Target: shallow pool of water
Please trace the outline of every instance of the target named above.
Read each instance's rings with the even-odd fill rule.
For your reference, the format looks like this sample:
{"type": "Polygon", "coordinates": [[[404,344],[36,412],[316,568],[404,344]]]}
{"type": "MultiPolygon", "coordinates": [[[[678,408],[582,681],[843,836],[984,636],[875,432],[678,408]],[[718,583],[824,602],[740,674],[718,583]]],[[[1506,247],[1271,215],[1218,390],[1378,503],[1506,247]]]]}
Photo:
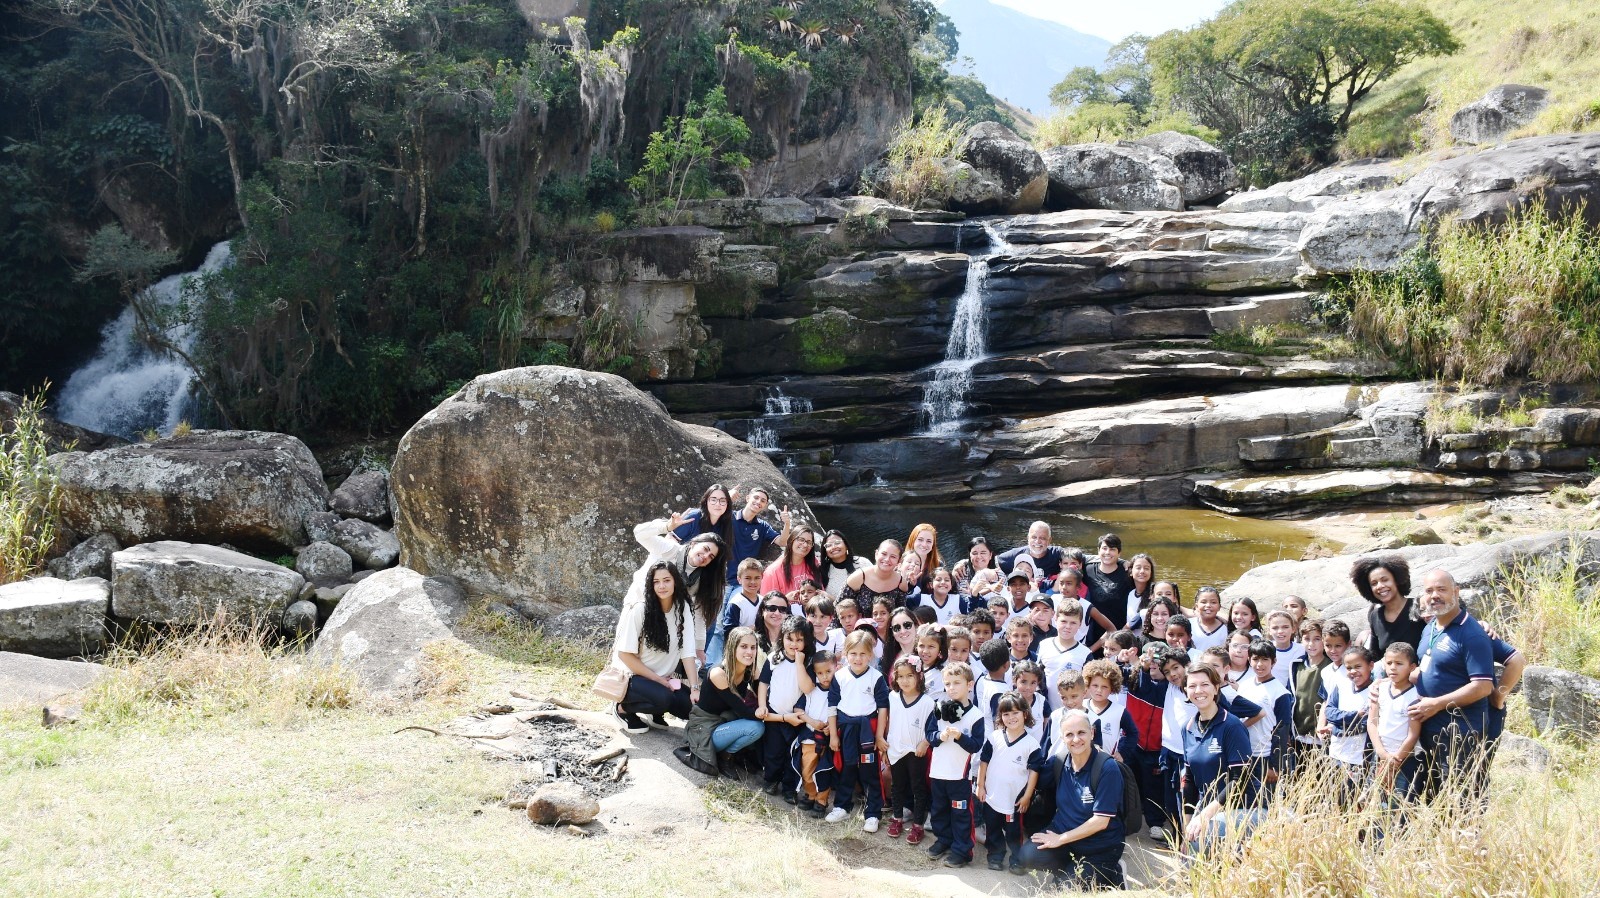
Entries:
{"type": "Polygon", "coordinates": [[[1081,547],[1091,558],[1102,533],[1117,532],[1124,544],[1124,558],[1143,551],[1155,558],[1158,578],[1177,581],[1186,604],[1200,585],[1226,586],[1252,567],[1284,559],[1299,559],[1314,537],[1311,531],[1297,522],[1237,517],[1195,508],[1118,508],[1087,510],[1074,514],[1028,512],[989,506],[894,507],[871,508],[812,506],[826,527],[841,529],[857,554],[870,557],[878,542],[889,537],[903,542],[914,526],[922,521],[936,526],[940,551],[947,564],[964,557],[971,537],[982,535],[999,551],[1025,543],[1027,529],[1035,519],[1049,522],[1056,545],[1081,547]]]}

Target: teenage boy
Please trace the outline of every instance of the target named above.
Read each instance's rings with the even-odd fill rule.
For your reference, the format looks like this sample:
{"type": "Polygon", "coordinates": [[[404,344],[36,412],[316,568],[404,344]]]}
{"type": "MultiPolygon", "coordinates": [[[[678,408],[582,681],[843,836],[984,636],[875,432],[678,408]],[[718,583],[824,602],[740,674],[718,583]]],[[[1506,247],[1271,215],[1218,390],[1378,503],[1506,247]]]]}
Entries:
{"type": "Polygon", "coordinates": [[[1252,758],[1252,781],[1256,786],[1256,796],[1261,807],[1266,805],[1272,788],[1283,770],[1289,732],[1292,726],[1293,698],[1282,682],[1275,677],[1276,650],[1269,641],[1258,639],[1251,644],[1249,654],[1251,671],[1238,683],[1239,695],[1262,708],[1260,719],[1248,727],[1252,758]]]}
{"type": "Polygon", "coordinates": [[[1046,672],[1045,694],[1053,710],[1058,708],[1058,685],[1061,674],[1068,670],[1081,670],[1089,659],[1090,650],[1077,639],[1082,623],[1082,609],[1076,597],[1057,596],[1054,607],[1055,636],[1040,642],[1038,649],[1038,660],[1046,672]]]}
{"type": "Polygon", "coordinates": [[[1323,742],[1317,734],[1318,720],[1322,705],[1326,698],[1323,671],[1334,663],[1324,650],[1324,622],[1319,618],[1308,618],[1299,626],[1300,643],[1305,650],[1306,655],[1293,664],[1288,684],[1293,698],[1293,744],[1288,761],[1290,772],[1323,742]]]}

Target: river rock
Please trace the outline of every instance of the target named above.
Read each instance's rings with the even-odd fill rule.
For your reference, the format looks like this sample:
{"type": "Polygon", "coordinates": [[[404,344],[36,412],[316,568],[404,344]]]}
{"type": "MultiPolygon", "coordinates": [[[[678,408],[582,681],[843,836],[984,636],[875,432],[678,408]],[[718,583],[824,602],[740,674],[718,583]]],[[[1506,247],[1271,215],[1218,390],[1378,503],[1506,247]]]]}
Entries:
{"type": "Polygon", "coordinates": [[[1090,208],[1141,211],[1180,211],[1184,208],[1182,172],[1172,160],[1151,148],[1128,143],[1110,144],[1092,143],[1051,148],[1042,157],[1048,173],[1048,203],[1053,208],[1090,208]]]}
{"type": "Polygon", "coordinates": [[[1534,724],[1540,733],[1559,731],[1576,736],[1589,736],[1600,726],[1600,681],[1573,672],[1546,666],[1528,666],[1525,671],[1521,683],[1534,724]]]}
{"type": "Polygon", "coordinates": [[[55,658],[96,654],[107,642],[107,616],[110,606],[110,584],[103,578],[87,578],[68,582],[51,576],[0,585],[0,651],[25,653],[55,658]]]}
{"type": "Polygon", "coordinates": [[[291,548],[305,543],[303,521],[308,514],[327,508],[328,493],[315,458],[300,440],[284,434],[248,431],[197,431],[188,435],[91,452],[72,452],[51,457],[60,475],[63,523],[81,533],[111,532],[125,545],[162,540],[221,542],[264,550],[291,548]]]}
{"type": "Polygon", "coordinates": [[[1181,194],[1186,207],[1216,200],[1238,185],[1238,175],[1234,165],[1226,153],[1199,138],[1176,131],[1163,131],[1136,139],[1131,143],[1151,149],[1173,161],[1181,175],[1181,194]]]}
{"type": "Polygon", "coordinates": [[[304,521],[304,526],[307,539],[311,542],[332,542],[335,535],[335,529],[341,519],[338,515],[330,511],[318,511],[307,515],[304,521]]]}
{"type": "Polygon", "coordinates": [[[608,646],[614,638],[616,626],[620,615],[619,609],[612,605],[597,605],[567,610],[546,619],[540,628],[548,636],[600,647],[608,646]]]}
{"type": "Polygon", "coordinates": [[[296,559],[295,570],[314,586],[318,587],[339,585],[348,581],[354,570],[351,555],[342,548],[327,542],[314,542],[300,551],[296,559]]]}
{"type": "Polygon", "coordinates": [[[1044,203],[1049,182],[1042,156],[1032,145],[1004,126],[995,122],[981,122],[970,127],[956,148],[957,157],[972,167],[978,178],[995,182],[1000,188],[997,200],[953,205],[954,210],[976,215],[989,214],[1025,214],[1039,211],[1044,203]]]}
{"type": "Polygon", "coordinates": [[[1492,88],[1482,97],[1456,111],[1451,119],[1449,129],[1452,137],[1457,143],[1480,144],[1496,142],[1511,132],[1530,123],[1549,105],[1549,91],[1539,87],[1511,84],[1503,84],[1492,88]]]}
{"type": "Polygon", "coordinates": [[[190,625],[206,621],[222,610],[232,622],[279,622],[286,607],[297,599],[305,580],[295,571],[245,554],[220,547],[175,541],[161,541],[132,547],[113,554],[113,612],[118,618],[142,620],[148,623],[190,625]]]}
{"type": "Polygon", "coordinates": [[[346,518],[357,518],[377,524],[384,524],[389,521],[390,513],[388,497],[388,474],[378,469],[354,473],[333,492],[329,504],[332,511],[346,518]]]}
{"type": "Polygon", "coordinates": [[[402,547],[394,534],[365,521],[354,519],[347,519],[334,526],[333,544],[348,553],[353,559],[369,569],[383,569],[396,565],[402,547]]]}
{"type": "Polygon", "coordinates": [[[627,589],[643,554],[631,533],[636,523],[690,506],[710,483],[766,487],[775,508],[790,507],[800,521],[814,520],[805,504],[765,455],[717,430],[675,422],[657,400],[614,375],[548,366],[513,369],[480,376],[424,417],[402,438],[390,475],[397,508],[396,525],[404,565],[428,574],[452,574],[473,592],[502,597],[526,597],[553,610],[616,601],[627,589]]]}
{"type": "Polygon", "coordinates": [[[600,814],[600,804],[577,784],[568,780],[559,780],[542,786],[528,799],[527,816],[534,824],[552,826],[563,824],[580,825],[589,823],[600,814]]]}
{"type": "Polygon", "coordinates": [[[284,635],[292,639],[306,638],[314,634],[319,615],[319,607],[311,601],[299,600],[292,603],[285,609],[281,623],[281,630],[284,635]]]}
{"type": "Polygon", "coordinates": [[[1222,211],[1239,212],[1269,212],[1276,213],[1309,212],[1343,197],[1388,189],[1404,181],[1408,173],[1400,163],[1393,161],[1361,161],[1342,163],[1313,173],[1292,181],[1283,182],[1263,188],[1243,191],[1224,200],[1219,207],[1222,211]]]}
{"type": "Polygon", "coordinates": [[[0,651],[0,707],[14,707],[20,705],[39,706],[65,695],[86,689],[107,672],[107,667],[98,663],[52,659],[7,651],[0,651]]]}
{"type": "Polygon", "coordinates": [[[111,577],[111,555],[123,548],[114,535],[102,532],[80,543],[60,558],[52,559],[47,566],[51,576],[68,581],[89,577],[96,577],[108,581],[111,577]]]}
{"type": "Polygon", "coordinates": [[[465,596],[459,585],[449,578],[430,578],[408,568],[390,568],[367,579],[346,593],[318,636],[310,652],[312,659],[322,664],[336,663],[355,674],[365,689],[381,695],[402,696],[416,687],[423,648],[431,642],[454,639],[452,629],[466,609],[465,596]]]}

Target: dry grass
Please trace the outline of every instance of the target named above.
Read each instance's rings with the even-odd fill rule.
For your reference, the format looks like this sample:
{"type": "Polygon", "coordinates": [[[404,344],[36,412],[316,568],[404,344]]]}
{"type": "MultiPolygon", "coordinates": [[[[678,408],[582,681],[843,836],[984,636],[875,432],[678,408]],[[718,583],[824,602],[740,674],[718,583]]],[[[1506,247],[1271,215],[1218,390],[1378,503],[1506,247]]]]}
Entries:
{"type": "Polygon", "coordinates": [[[37,394],[23,399],[6,432],[0,434],[0,584],[15,582],[31,575],[42,566],[57,538],[57,522],[60,500],[59,486],[54,470],[47,462],[50,451],[42,427],[43,394],[37,394]]]}
{"type": "Polygon", "coordinates": [[[905,122],[892,139],[887,152],[887,186],[885,198],[900,204],[915,207],[925,199],[938,197],[950,191],[949,176],[938,160],[953,156],[965,129],[960,122],[949,120],[943,107],[937,107],[923,114],[920,120],[905,122]]]}
{"type": "Polygon", "coordinates": [[[1522,651],[1531,664],[1550,664],[1591,677],[1600,677],[1600,602],[1595,601],[1595,583],[1584,571],[1580,552],[1568,552],[1554,557],[1531,560],[1498,577],[1492,601],[1482,603],[1481,618],[1522,651]]]}

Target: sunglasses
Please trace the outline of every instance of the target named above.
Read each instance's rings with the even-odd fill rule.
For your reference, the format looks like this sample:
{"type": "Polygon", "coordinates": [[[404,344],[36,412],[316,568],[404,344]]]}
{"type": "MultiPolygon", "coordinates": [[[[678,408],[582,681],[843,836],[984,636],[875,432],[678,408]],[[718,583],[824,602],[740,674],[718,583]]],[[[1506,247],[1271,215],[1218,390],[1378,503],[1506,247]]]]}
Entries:
{"type": "Polygon", "coordinates": [[[902,623],[891,626],[893,632],[901,632],[915,629],[916,625],[912,623],[902,623]]]}
{"type": "Polygon", "coordinates": [[[764,606],[762,610],[768,613],[787,613],[790,609],[785,606],[772,605],[774,606],[764,606]]]}

